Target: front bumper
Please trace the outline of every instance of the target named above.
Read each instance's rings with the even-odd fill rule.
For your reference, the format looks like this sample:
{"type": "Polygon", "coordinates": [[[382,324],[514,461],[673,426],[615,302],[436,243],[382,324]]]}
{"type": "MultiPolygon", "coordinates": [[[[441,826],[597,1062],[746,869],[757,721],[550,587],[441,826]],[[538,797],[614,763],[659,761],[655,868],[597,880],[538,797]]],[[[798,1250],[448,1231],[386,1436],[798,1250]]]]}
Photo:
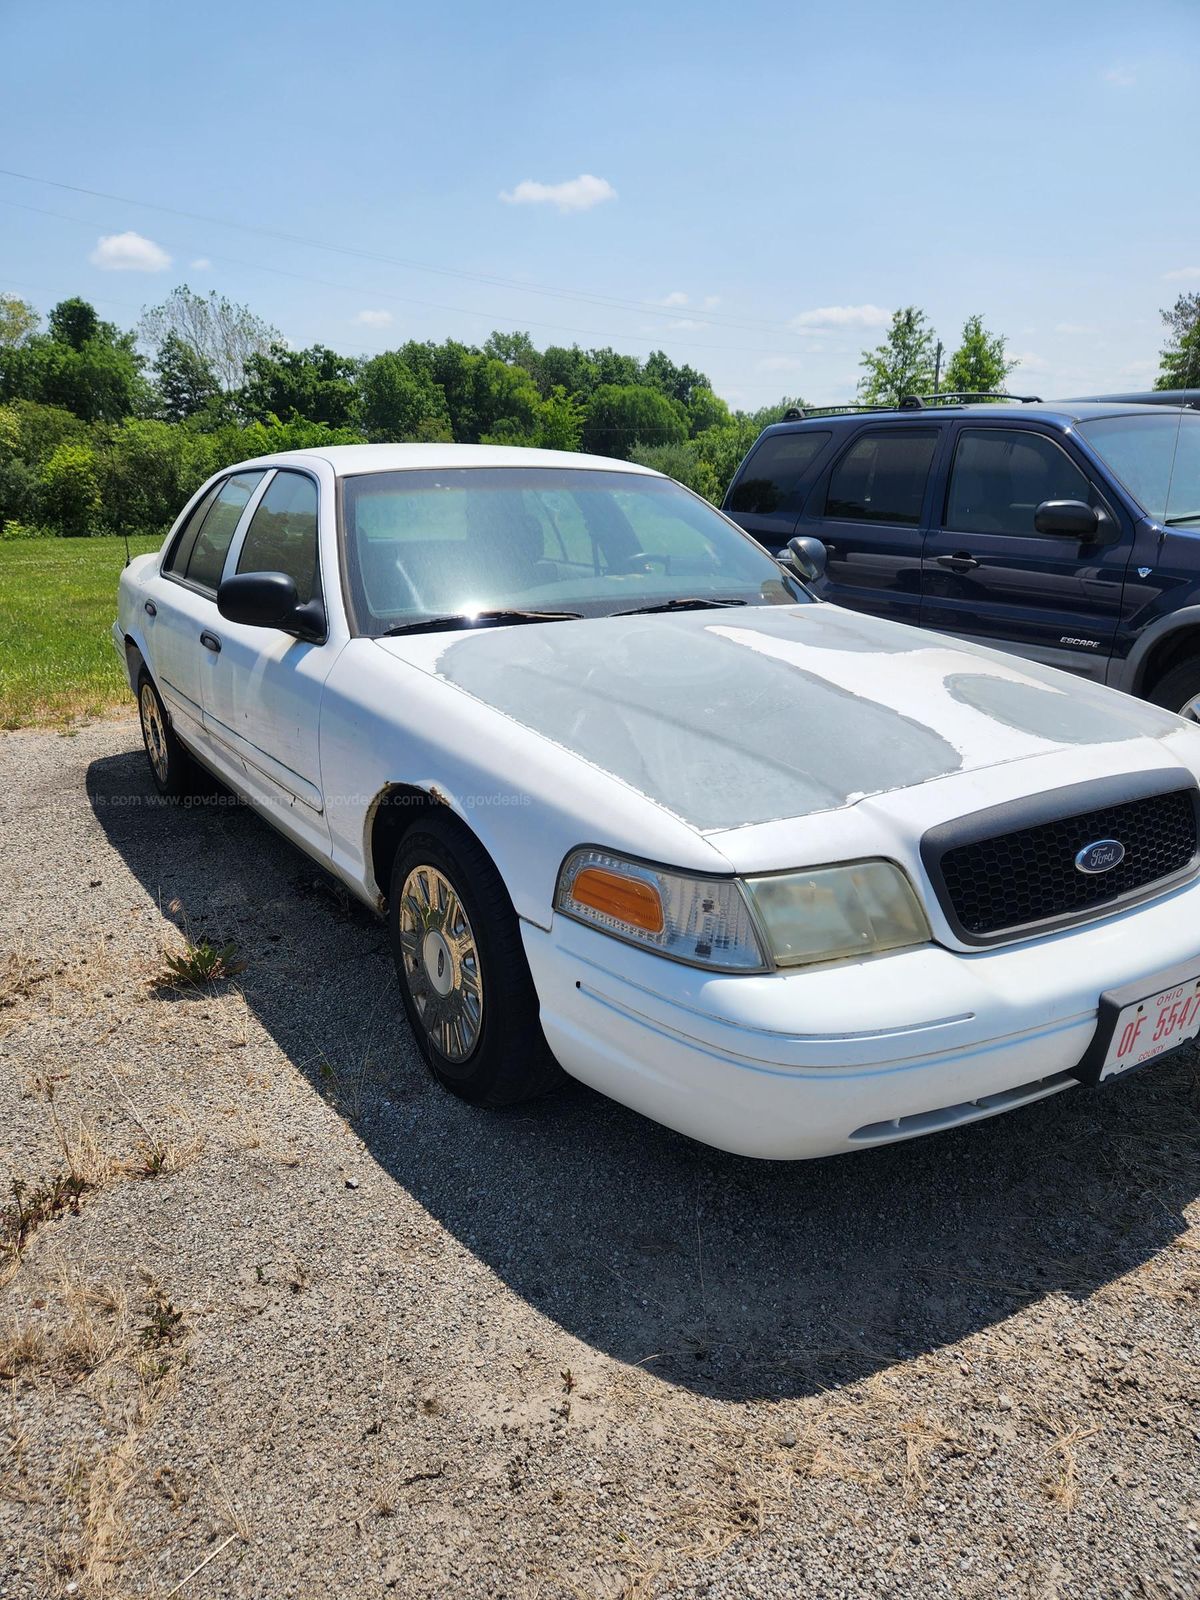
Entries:
{"type": "Polygon", "coordinates": [[[646,953],[559,916],[548,931],[521,923],[548,1043],[567,1073],[669,1127],[733,1153],[772,1159],[808,1158],[860,1149],[991,1116],[1069,1088],[1096,1029],[1101,992],[1153,977],[1200,954],[1200,879],[1161,898],[1092,924],[1006,947],[962,954],[934,944],[890,955],[762,976],[711,975],[646,953]]]}

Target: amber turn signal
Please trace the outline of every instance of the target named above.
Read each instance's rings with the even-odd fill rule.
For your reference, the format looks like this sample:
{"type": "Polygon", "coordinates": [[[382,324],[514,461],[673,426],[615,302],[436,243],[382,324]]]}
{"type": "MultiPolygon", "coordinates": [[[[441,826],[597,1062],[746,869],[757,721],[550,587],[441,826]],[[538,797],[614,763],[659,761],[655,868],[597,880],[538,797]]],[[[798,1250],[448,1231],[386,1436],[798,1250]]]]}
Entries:
{"type": "Polygon", "coordinates": [[[661,933],[665,925],[661,896],[652,885],[600,867],[591,866],[579,871],[571,886],[571,897],[577,902],[625,924],[653,934],[661,933]]]}

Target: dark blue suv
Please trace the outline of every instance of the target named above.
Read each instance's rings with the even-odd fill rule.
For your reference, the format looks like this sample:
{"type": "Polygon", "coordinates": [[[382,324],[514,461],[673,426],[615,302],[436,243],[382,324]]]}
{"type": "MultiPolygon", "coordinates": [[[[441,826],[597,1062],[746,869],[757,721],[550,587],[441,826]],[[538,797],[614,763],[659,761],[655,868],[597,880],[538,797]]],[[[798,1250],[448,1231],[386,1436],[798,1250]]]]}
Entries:
{"type": "Polygon", "coordinates": [[[791,559],[818,573],[810,585],[819,596],[843,605],[993,646],[1127,690],[1200,721],[1200,412],[1183,406],[1104,402],[956,404],[909,398],[898,408],[795,413],[763,431],[731,482],[722,508],[771,552],[788,561],[791,540],[808,541],[791,559]]]}

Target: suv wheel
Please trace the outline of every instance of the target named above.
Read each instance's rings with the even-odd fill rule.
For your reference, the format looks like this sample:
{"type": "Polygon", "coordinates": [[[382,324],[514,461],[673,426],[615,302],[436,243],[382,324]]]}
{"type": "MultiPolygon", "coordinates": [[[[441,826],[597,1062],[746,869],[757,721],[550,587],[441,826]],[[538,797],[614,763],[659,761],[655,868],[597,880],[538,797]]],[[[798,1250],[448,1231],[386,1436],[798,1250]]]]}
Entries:
{"type": "Polygon", "coordinates": [[[1200,657],[1186,662],[1168,672],[1155,686],[1149,697],[1153,702],[1176,712],[1189,720],[1200,723],[1200,657]]]}

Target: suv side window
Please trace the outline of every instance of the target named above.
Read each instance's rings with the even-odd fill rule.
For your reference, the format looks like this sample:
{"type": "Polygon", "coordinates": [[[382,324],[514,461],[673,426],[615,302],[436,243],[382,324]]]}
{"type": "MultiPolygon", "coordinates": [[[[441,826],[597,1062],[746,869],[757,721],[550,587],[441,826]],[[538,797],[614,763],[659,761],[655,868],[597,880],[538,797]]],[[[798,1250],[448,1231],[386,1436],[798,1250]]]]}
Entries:
{"type": "Polygon", "coordinates": [[[295,581],[299,603],[304,603],[320,593],[318,561],[318,493],[316,483],[305,474],[280,469],[276,474],[259,503],[248,527],[237,564],[237,572],[283,572],[295,581]]]}
{"type": "Polygon", "coordinates": [[[829,431],[808,430],[767,436],[752,454],[730,496],[727,510],[769,515],[779,510],[799,486],[806,470],[831,437],[829,431]]]}
{"type": "Polygon", "coordinates": [[[188,582],[215,592],[218,586],[228,550],[244,509],[263,476],[262,470],[235,475],[225,480],[211,504],[203,520],[188,559],[185,575],[188,582]]]}
{"type": "Polygon", "coordinates": [[[825,518],[859,521],[874,521],[916,526],[920,520],[927,480],[938,439],[937,429],[906,430],[878,429],[860,435],[837,463],[829,480],[824,513],[825,518]]]}
{"type": "Polygon", "coordinates": [[[1035,536],[1034,515],[1038,504],[1049,499],[1091,500],[1091,487],[1083,473],[1053,440],[1029,430],[990,429],[964,430],[959,436],[948,488],[944,527],[961,532],[1018,536],[1035,536]]]}

